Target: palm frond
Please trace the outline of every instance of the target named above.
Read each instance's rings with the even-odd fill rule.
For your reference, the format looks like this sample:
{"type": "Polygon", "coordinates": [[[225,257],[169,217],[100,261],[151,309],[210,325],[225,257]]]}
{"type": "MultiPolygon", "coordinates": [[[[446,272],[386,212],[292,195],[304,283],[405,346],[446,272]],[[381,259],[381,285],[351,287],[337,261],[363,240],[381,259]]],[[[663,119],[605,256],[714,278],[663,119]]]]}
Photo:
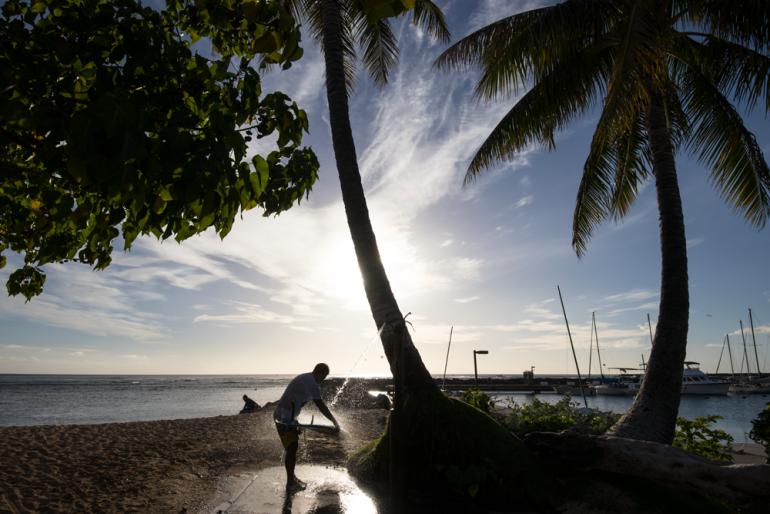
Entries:
{"type": "Polygon", "coordinates": [[[534,143],[541,143],[553,148],[555,132],[594,104],[604,91],[603,87],[611,66],[611,52],[607,47],[586,50],[569,56],[549,74],[541,78],[513,107],[502,119],[477,151],[470,164],[465,179],[466,184],[472,181],[476,175],[499,160],[504,159],[534,143]]]}
{"type": "Polygon", "coordinates": [[[299,23],[306,19],[305,13],[312,7],[307,5],[315,0],[281,0],[281,4],[292,16],[299,23]]]}
{"type": "Polygon", "coordinates": [[[679,68],[677,75],[683,106],[694,128],[688,143],[688,148],[705,165],[711,169],[711,179],[722,195],[723,199],[755,226],[763,228],[770,214],[770,170],[755,137],[745,126],[739,113],[713,82],[707,72],[703,72],[696,57],[698,48],[693,42],[688,53],[687,46],[679,51],[679,60],[674,64],[679,68]]]}
{"type": "MultiPolygon", "coordinates": [[[[339,25],[339,31],[342,44],[343,64],[345,76],[346,89],[349,96],[355,85],[357,56],[355,40],[352,29],[354,25],[351,15],[350,0],[334,0],[338,2],[342,19],[339,25]]],[[[303,10],[302,18],[308,23],[311,36],[318,42],[321,47],[322,53],[326,51],[323,40],[323,22],[320,2],[316,0],[293,0],[297,6],[301,5],[303,10]]]]}
{"type": "Polygon", "coordinates": [[[613,175],[614,169],[611,156],[612,144],[598,137],[598,132],[595,132],[591,145],[589,156],[585,164],[578,191],[573,216],[573,228],[572,245],[578,256],[582,257],[587,249],[587,245],[595,227],[604,221],[609,217],[614,179],[613,175]]]}
{"type": "Polygon", "coordinates": [[[582,2],[565,2],[552,6],[536,9],[505,18],[489,25],[467,36],[449,48],[436,60],[435,65],[440,69],[463,69],[480,65],[484,74],[477,88],[478,96],[490,99],[515,93],[525,86],[528,77],[538,77],[546,74],[563,60],[564,56],[582,48],[590,47],[596,39],[601,37],[615,21],[617,9],[610,0],[586,0],[582,2]]]}
{"type": "Polygon", "coordinates": [[[676,8],[682,11],[682,21],[700,31],[710,33],[719,38],[748,47],[756,51],[765,51],[770,50],[770,3],[766,0],[678,0],[676,8]]]}
{"type": "Polygon", "coordinates": [[[638,110],[626,133],[616,135],[611,139],[606,139],[605,135],[614,132],[602,126],[613,122],[605,113],[601,116],[592,140],[590,152],[585,164],[577,196],[575,210],[573,216],[573,235],[572,246],[580,258],[586,253],[588,242],[596,226],[611,217],[619,219],[626,214],[636,197],[639,185],[648,175],[649,153],[643,131],[643,118],[638,110]]]}
{"type": "Polygon", "coordinates": [[[615,40],[617,46],[612,72],[609,78],[602,116],[607,121],[597,126],[597,138],[606,141],[612,141],[615,137],[630,131],[639,111],[643,111],[642,105],[649,105],[649,88],[663,89],[668,82],[664,64],[660,62],[655,48],[657,32],[652,18],[647,15],[645,2],[631,2],[624,18],[624,23],[617,26],[608,37],[615,40]]]}
{"type": "Polygon", "coordinates": [[[765,112],[770,112],[770,56],[761,53],[741,45],[713,36],[707,36],[703,42],[691,40],[687,41],[687,46],[699,63],[700,70],[709,75],[711,80],[725,96],[734,98],[737,102],[742,103],[750,109],[755,108],[758,100],[765,104],[765,112]]]}
{"type": "Polygon", "coordinates": [[[413,10],[413,24],[423,29],[436,40],[443,43],[449,42],[451,36],[443,13],[439,7],[431,0],[416,0],[413,10]]]}
{"type": "Polygon", "coordinates": [[[355,39],[363,49],[363,64],[375,83],[382,85],[387,83],[390,70],[394,67],[398,59],[399,52],[397,40],[390,27],[388,19],[371,20],[363,11],[356,9],[351,9],[350,17],[353,21],[352,33],[355,39]]]}
{"type": "Polygon", "coordinates": [[[609,213],[616,222],[622,219],[628,212],[636,199],[640,184],[650,175],[649,171],[652,167],[649,147],[645,132],[644,118],[641,114],[632,126],[630,131],[623,137],[615,141],[614,148],[615,180],[609,207],[609,213]]]}

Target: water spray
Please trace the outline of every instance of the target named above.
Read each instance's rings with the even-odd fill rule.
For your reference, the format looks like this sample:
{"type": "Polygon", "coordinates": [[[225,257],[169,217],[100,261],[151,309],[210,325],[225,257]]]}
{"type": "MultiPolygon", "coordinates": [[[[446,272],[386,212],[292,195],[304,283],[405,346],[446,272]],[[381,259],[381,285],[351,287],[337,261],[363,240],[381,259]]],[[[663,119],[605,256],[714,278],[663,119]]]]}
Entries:
{"type": "Polygon", "coordinates": [[[350,369],[345,379],[330,403],[330,407],[334,407],[338,401],[350,380],[353,371],[358,365],[369,350],[374,341],[380,339],[381,334],[386,324],[384,322],[377,332],[377,333],[365,346],[363,350],[350,369]]]}

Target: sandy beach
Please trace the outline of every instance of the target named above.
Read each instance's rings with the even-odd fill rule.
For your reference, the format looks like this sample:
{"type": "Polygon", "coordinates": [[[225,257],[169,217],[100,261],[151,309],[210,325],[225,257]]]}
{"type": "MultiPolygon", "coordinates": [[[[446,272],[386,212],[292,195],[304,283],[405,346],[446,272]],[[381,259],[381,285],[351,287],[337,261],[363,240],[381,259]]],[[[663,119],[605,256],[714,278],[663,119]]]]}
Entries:
{"type": "MultiPolygon", "coordinates": [[[[217,484],[223,477],[247,470],[251,471],[280,464],[282,449],[273,426],[271,408],[253,414],[193,419],[87,425],[71,425],[0,428],[0,512],[182,512],[196,512],[215,495],[217,484]]],[[[336,437],[307,431],[302,437],[299,458],[300,463],[344,465],[348,454],[364,442],[377,437],[382,431],[387,414],[386,410],[335,410],[344,432],[336,437]]]]}
{"type": "MultiPolygon", "coordinates": [[[[86,425],[68,425],[0,428],[0,513],[53,512],[115,512],[186,513],[207,512],[230,493],[227,487],[242,486],[244,476],[269,467],[280,466],[282,450],[272,423],[272,409],[267,408],[253,414],[190,419],[86,425]]],[[[338,437],[305,431],[300,444],[299,463],[343,467],[350,452],[382,433],[388,411],[377,409],[335,409],[343,431],[338,437]]],[[[764,452],[757,444],[736,444],[734,456],[737,463],[764,463],[764,452]]]]}

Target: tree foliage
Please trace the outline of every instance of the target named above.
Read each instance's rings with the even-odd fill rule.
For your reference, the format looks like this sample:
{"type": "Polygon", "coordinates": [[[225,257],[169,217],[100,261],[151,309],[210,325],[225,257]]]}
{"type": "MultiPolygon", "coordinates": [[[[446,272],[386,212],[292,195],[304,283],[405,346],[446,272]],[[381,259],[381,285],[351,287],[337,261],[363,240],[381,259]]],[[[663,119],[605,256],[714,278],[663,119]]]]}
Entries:
{"type": "Polygon", "coordinates": [[[522,94],[477,151],[469,166],[466,183],[490,166],[538,143],[554,149],[556,132],[595,107],[602,109],[584,168],[573,218],[573,247],[582,256],[595,227],[605,220],[623,218],[633,203],[644,180],[651,177],[651,146],[644,127],[653,96],[663,101],[674,148],[687,150],[710,169],[711,180],[728,204],[760,229],[770,216],[770,170],[754,135],[746,128],[732,100],[751,109],[763,104],[765,113],[770,112],[770,5],[766,0],[680,0],[669,2],[654,0],[569,0],[509,16],[482,28],[453,45],[436,61],[439,68],[480,68],[481,74],[475,93],[484,100],[522,94]]]}
{"type": "Polygon", "coordinates": [[[620,415],[612,412],[604,412],[591,409],[582,409],[570,396],[566,396],[554,404],[547,403],[536,398],[529,404],[518,404],[512,401],[509,406],[511,410],[502,421],[503,425],[516,435],[522,437],[531,432],[556,432],[569,429],[587,434],[600,435],[604,433],[619,419],[620,415]]]}
{"type": "Polygon", "coordinates": [[[208,2],[169,0],[165,11],[154,10],[131,0],[9,0],[3,4],[0,19],[0,268],[7,264],[6,251],[21,253],[25,264],[11,273],[6,286],[10,295],[22,294],[28,299],[42,291],[45,276],[41,266],[54,262],[77,261],[102,269],[110,264],[114,241],[121,236],[126,250],[140,234],[181,241],[212,227],[224,238],[238,214],[258,206],[267,215],[279,214],[307,195],[317,177],[318,161],[311,150],[300,145],[308,126],[306,114],[282,92],[263,94],[255,61],[287,67],[302,55],[299,29],[292,15],[276,1],[208,2]],[[267,137],[266,153],[248,158],[250,141],[267,137]],[[210,41],[213,58],[198,51],[210,41]]]}
{"type": "Polygon", "coordinates": [[[477,388],[467,389],[461,396],[460,400],[480,410],[489,414],[494,406],[494,400],[485,392],[477,388]]]}
{"type": "MultiPolygon", "coordinates": [[[[343,20],[338,30],[342,41],[342,56],[348,92],[352,91],[360,59],[365,69],[377,84],[382,85],[387,84],[390,72],[398,60],[399,50],[397,38],[391,27],[392,18],[409,12],[414,25],[424,30],[435,39],[445,42],[449,40],[449,32],[442,10],[431,0],[336,0],[343,20]]],[[[281,0],[297,19],[306,20],[312,35],[323,48],[322,0],[281,0]]]]}
{"type": "Polygon", "coordinates": [[[678,418],[674,437],[673,446],[677,447],[694,454],[714,460],[731,462],[733,458],[730,453],[733,437],[721,429],[712,428],[713,423],[723,418],[718,415],[708,415],[689,420],[685,418],[678,418]]]}
{"type": "Polygon", "coordinates": [[[749,434],[749,437],[756,442],[764,446],[767,457],[767,461],[770,465],[770,402],[768,402],[763,410],[758,415],[756,419],[752,420],[752,428],[749,434]]]}

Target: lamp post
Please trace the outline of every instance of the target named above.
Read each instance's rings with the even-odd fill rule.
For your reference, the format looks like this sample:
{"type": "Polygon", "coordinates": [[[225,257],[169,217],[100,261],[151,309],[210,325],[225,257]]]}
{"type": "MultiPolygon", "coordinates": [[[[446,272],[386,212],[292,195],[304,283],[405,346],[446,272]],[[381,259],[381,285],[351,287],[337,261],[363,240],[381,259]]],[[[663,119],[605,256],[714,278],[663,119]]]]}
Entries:
{"type": "Polygon", "coordinates": [[[474,366],[474,370],[475,384],[478,389],[478,382],[477,361],[477,357],[476,359],[477,354],[485,355],[489,353],[487,350],[473,350],[474,366]]]}

